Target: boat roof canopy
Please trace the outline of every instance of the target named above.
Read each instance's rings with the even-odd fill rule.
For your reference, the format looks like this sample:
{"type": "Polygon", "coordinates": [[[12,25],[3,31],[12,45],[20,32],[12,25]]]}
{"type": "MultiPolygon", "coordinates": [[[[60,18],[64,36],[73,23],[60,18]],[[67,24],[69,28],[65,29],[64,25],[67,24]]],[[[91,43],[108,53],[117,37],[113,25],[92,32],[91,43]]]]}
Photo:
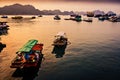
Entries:
{"type": "Polygon", "coordinates": [[[64,32],[59,32],[58,31],[57,36],[61,36],[65,37],[66,35],[66,33],[64,32]]]}
{"type": "Polygon", "coordinates": [[[32,48],[38,41],[39,40],[35,40],[33,39],[31,40],[30,40],[21,48],[17,51],[17,53],[20,52],[30,52],[32,48]]]}

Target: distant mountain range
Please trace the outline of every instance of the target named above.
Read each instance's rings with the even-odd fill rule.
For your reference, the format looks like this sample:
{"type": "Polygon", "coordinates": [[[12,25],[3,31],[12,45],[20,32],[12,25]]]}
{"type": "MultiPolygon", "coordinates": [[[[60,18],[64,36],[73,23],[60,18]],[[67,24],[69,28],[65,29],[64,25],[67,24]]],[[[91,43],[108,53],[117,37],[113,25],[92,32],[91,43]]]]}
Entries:
{"type": "Polygon", "coordinates": [[[59,10],[43,10],[41,11],[35,8],[34,6],[30,5],[26,5],[16,4],[12,4],[14,5],[4,6],[5,7],[0,7],[0,15],[41,15],[39,14],[44,15],[69,15],[74,13],[73,11],[69,11],[71,12],[67,11],[62,12],[59,10]]]}

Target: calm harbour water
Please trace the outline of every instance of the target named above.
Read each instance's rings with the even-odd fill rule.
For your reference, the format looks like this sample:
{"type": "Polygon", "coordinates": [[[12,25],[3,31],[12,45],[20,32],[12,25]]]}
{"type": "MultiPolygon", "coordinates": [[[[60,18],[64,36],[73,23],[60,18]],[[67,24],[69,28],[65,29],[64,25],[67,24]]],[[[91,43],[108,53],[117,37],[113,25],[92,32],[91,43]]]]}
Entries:
{"type": "Polygon", "coordinates": [[[119,80],[120,78],[119,76],[120,72],[120,23],[115,23],[107,21],[102,22],[97,20],[98,19],[94,18],[92,23],[84,22],[85,21],[79,22],[64,20],[64,18],[69,18],[69,16],[59,16],[63,19],[59,21],[52,20],[54,16],[48,16],[38,17],[35,19],[27,19],[31,16],[22,16],[26,19],[18,20],[13,20],[9,17],[8,19],[0,19],[2,21],[7,21],[10,29],[8,30],[8,34],[0,36],[1,38],[1,42],[5,44],[6,44],[6,48],[0,53],[0,69],[1,67],[0,75],[1,79],[6,80],[18,80],[15,78],[10,78],[13,76],[11,76],[15,71],[15,69],[13,69],[9,68],[12,59],[16,56],[15,52],[20,48],[30,39],[35,39],[39,40],[39,42],[44,44],[43,51],[43,52],[45,59],[42,63],[41,66],[38,71],[38,75],[33,79],[38,80],[119,80]],[[54,39],[54,36],[60,31],[65,31],[71,43],[65,50],[65,54],[61,58],[57,58],[54,56],[56,55],[51,53],[53,49],[52,43],[54,39]],[[3,77],[3,74],[7,74],[5,75],[3,77]],[[5,70],[9,70],[8,72],[5,70]]]}

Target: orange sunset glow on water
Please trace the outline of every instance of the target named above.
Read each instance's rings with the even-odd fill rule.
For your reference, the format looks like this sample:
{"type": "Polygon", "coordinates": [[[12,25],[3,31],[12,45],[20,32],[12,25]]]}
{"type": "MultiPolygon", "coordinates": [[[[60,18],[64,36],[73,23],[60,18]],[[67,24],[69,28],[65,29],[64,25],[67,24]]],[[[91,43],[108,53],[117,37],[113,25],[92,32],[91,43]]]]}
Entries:
{"type": "Polygon", "coordinates": [[[120,80],[120,36],[120,7],[119,9],[120,1],[118,0],[0,0],[0,80],[120,80]]]}

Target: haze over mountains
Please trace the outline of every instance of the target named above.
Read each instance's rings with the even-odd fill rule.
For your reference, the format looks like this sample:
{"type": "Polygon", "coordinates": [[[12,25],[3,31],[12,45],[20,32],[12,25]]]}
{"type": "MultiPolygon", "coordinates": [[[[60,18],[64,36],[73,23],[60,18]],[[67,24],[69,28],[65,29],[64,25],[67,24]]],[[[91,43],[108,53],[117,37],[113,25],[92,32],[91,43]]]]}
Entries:
{"type": "Polygon", "coordinates": [[[8,15],[40,15],[38,14],[47,15],[66,15],[73,14],[73,11],[69,11],[71,12],[67,11],[62,12],[59,10],[43,10],[41,11],[35,8],[34,6],[30,5],[26,5],[16,4],[12,4],[14,5],[5,6],[0,8],[0,15],[5,15],[3,14],[8,15]]]}

